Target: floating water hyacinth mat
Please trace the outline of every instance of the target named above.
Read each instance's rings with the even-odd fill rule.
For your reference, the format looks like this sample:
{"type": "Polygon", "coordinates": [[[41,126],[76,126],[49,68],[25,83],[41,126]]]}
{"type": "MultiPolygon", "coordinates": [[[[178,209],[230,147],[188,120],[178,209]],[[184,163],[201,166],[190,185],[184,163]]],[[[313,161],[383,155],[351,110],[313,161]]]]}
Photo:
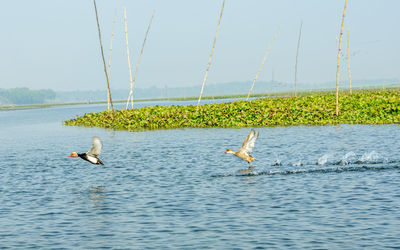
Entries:
{"type": "Polygon", "coordinates": [[[198,108],[192,105],[188,106],[152,106],[135,109],[111,111],[105,111],[97,113],[89,113],[64,122],[65,125],[111,128],[109,129],[136,131],[160,129],[191,128],[205,128],[220,127],[224,128],[239,127],[256,127],[279,126],[306,125],[360,124],[389,124],[400,123],[400,89],[367,91],[361,91],[351,94],[353,95],[341,93],[339,98],[340,112],[338,116],[335,115],[335,93],[312,93],[299,97],[275,97],[261,98],[249,101],[236,101],[227,103],[211,104],[202,105],[198,108]]]}

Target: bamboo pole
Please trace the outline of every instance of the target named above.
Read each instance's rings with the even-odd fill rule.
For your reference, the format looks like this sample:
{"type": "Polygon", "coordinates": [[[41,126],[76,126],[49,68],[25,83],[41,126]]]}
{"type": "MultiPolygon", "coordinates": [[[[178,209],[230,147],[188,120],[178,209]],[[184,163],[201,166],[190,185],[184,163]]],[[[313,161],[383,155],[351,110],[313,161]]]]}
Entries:
{"type": "MultiPolygon", "coordinates": [[[[153,11],[145,36],[144,41],[143,41],[140,53],[135,70],[135,72],[133,76],[132,86],[132,90],[135,84],[137,74],[138,70],[141,60],[144,49],[145,44],[147,40],[148,35],[151,27],[152,21],[154,17],[154,11],[153,11]]],[[[131,106],[133,109],[133,92],[131,90],[130,94],[131,106]]]]}
{"type": "Polygon", "coordinates": [[[113,103],[112,102],[112,97],[110,89],[109,77],[108,74],[105,60],[104,55],[103,47],[102,43],[100,26],[98,18],[97,6],[96,5],[96,0],[93,0],[94,4],[95,11],[96,15],[96,20],[98,29],[99,39],[101,51],[102,58],[103,62],[104,70],[106,76],[107,84],[107,89],[109,94],[110,104],[111,102],[112,111],[114,111],[113,103]]]}
{"type": "Polygon", "coordinates": [[[259,75],[266,60],[268,55],[269,55],[271,48],[278,35],[280,31],[280,25],[279,27],[271,43],[270,43],[266,53],[261,64],[255,77],[253,80],[252,85],[249,91],[247,96],[246,100],[247,102],[253,89],[256,81],[259,75]]]}
{"type": "Polygon", "coordinates": [[[215,47],[216,41],[218,34],[222,17],[225,3],[226,0],[223,0],[223,2],[221,10],[220,15],[216,32],[214,39],[213,44],[210,55],[204,78],[202,84],[200,95],[198,100],[197,109],[200,105],[200,102],[203,94],[204,88],[208,74],[209,69],[211,64],[211,60],[213,55],[213,52],[215,47]]]}
{"type": "Polygon", "coordinates": [[[301,23],[299,31],[299,35],[298,39],[296,55],[295,68],[294,85],[294,96],[297,97],[297,74],[298,58],[299,50],[301,37],[302,27],[302,20],[301,23]]]}
{"type": "MultiPolygon", "coordinates": [[[[116,5],[114,15],[112,28],[112,32],[110,41],[110,45],[108,61],[108,75],[110,79],[111,69],[111,62],[112,50],[112,46],[114,35],[116,19],[118,6],[118,0],[116,0],[116,5]]],[[[107,109],[109,109],[110,104],[109,100],[110,96],[110,93],[107,88],[107,109]]]]}
{"type": "Polygon", "coordinates": [[[349,35],[350,37],[349,32],[351,31],[347,30],[348,37],[347,38],[347,51],[348,67],[348,72],[349,82],[349,86],[350,94],[352,94],[351,78],[350,64],[350,60],[349,41],[350,40],[349,35]]]}
{"type": "Polygon", "coordinates": [[[339,68],[340,60],[341,44],[343,32],[343,27],[345,15],[347,3],[347,0],[345,0],[345,4],[342,18],[340,34],[339,40],[339,44],[337,60],[337,64],[336,81],[336,115],[340,114],[339,113],[339,83],[338,85],[339,79],[339,68]]]}
{"type": "MultiPolygon", "coordinates": [[[[130,99],[133,93],[133,85],[132,72],[131,68],[130,55],[128,43],[128,38],[127,25],[127,21],[126,8],[124,8],[124,14],[125,32],[126,46],[128,62],[129,72],[130,86],[130,90],[126,105],[126,109],[128,109],[130,99]]],[[[131,107],[132,109],[133,107],[133,102],[131,107]]]]}

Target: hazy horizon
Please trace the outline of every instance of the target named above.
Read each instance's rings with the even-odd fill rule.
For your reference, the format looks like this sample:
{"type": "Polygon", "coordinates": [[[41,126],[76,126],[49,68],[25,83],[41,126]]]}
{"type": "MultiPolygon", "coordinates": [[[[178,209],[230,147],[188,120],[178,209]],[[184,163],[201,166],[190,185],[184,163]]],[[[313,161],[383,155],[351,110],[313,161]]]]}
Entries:
{"type": "MultiPolygon", "coordinates": [[[[352,86],[360,88],[364,87],[367,88],[371,86],[376,86],[376,87],[388,85],[396,85],[400,84],[400,79],[395,78],[387,79],[368,79],[370,80],[362,79],[352,79],[352,86]]],[[[88,89],[66,89],[68,90],[49,88],[33,88],[26,86],[16,86],[18,87],[2,88],[0,86],[0,89],[7,90],[15,89],[20,88],[27,88],[30,90],[52,90],[56,92],[83,92],[90,91],[97,92],[101,91],[105,93],[108,91],[104,86],[95,86],[98,88],[88,89]]],[[[274,84],[273,91],[292,91],[294,88],[293,82],[283,82],[272,80],[262,80],[256,82],[255,87],[259,87],[257,85],[274,84]],[[285,87],[279,89],[280,85],[285,87]]],[[[335,88],[336,86],[335,80],[330,81],[315,83],[297,82],[298,88],[307,89],[305,90],[314,89],[319,90],[317,89],[335,88]]],[[[155,85],[134,87],[137,89],[145,90],[155,88],[165,89],[163,88],[173,89],[198,88],[200,91],[201,83],[193,85],[181,86],[168,85],[160,86],[155,85]]],[[[239,84],[247,85],[251,86],[252,80],[246,81],[217,82],[206,83],[207,85],[222,88],[227,85],[232,84],[236,85],[239,84]]],[[[111,86],[111,91],[125,91],[129,92],[130,86],[126,86],[118,87],[111,86]]],[[[347,78],[339,83],[339,90],[342,89],[342,90],[347,89],[349,83],[347,78]]],[[[268,93],[270,89],[269,90],[268,85],[263,87],[267,89],[262,93],[268,93]]],[[[246,89],[246,92],[250,89],[246,89]]]]}
{"type": "MultiPolygon", "coordinates": [[[[323,1],[309,0],[300,2],[293,0],[274,2],[258,0],[247,1],[227,0],[207,84],[226,82],[252,81],[270,42],[281,24],[281,30],[259,77],[258,81],[270,81],[293,82],[295,58],[300,21],[303,25],[299,57],[298,82],[319,83],[335,81],[339,30],[344,5],[344,1],[323,1]]],[[[0,88],[27,87],[31,89],[78,90],[103,90],[106,85],[100,51],[93,1],[36,1],[19,0],[5,2],[0,12],[3,34],[0,49],[4,59],[0,63],[3,72],[0,88]]],[[[208,0],[198,2],[173,0],[167,2],[159,0],[139,1],[119,0],[112,58],[111,85],[115,90],[129,88],[129,79],[123,22],[123,7],[127,7],[129,41],[133,71],[152,10],[155,10],[155,16],[146,45],[136,81],[136,88],[159,87],[188,87],[200,85],[204,75],[217,24],[222,1],[208,0]]],[[[340,77],[341,82],[347,81],[347,30],[350,30],[350,61],[353,80],[400,79],[398,51],[400,35],[395,31],[400,20],[398,13],[400,2],[395,0],[379,1],[350,0],[347,7],[344,28],[340,77]]],[[[97,0],[105,57],[108,58],[112,22],[115,8],[115,1],[97,0]]]]}

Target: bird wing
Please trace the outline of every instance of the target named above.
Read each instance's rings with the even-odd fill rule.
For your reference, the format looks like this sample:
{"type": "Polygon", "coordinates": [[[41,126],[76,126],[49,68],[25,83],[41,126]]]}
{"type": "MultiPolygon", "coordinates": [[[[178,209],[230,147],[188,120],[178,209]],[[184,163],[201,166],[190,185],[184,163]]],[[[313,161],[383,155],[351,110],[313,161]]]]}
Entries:
{"type": "Polygon", "coordinates": [[[252,128],[249,134],[246,138],[240,150],[247,154],[250,154],[254,148],[255,142],[257,139],[259,134],[258,130],[256,133],[252,128]]]}
{"type": "Polygon", "coordinates": [[[89,151],[88,150],[87,155],[89,155],[97,157],[99,155],[100,155],[102,148],[102,143],[100,139],[101,138],[99,138],[95,136],[95,137],[92,138],[93,144],[89,151]]]}

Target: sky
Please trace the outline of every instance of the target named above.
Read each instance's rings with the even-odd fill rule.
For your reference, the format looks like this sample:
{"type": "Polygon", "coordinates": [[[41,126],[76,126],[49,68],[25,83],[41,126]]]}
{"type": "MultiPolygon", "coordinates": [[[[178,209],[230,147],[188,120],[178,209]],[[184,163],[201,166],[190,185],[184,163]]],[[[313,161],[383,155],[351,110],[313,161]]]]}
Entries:
{"type": "MultiPolygon", "coordinates": [[[[270,43],[279,27],[280,31],[257,81],[270,81],[293,82],[296,52],[300,23],[303,22],[298,63],[298,82],[314,84],[335,81],[340,26],[345,0],[282,0],[278,1],[260,0],[226,0],[225,7],[208,77],[207,84],[212,83],[250,81],[254,78],[270,43]]],[[[107,84],[103,69],[94,9],[92,0],[14,0],[3,1],[0,10],[0,65],[1,71],[0,88],[27,87],[33,89],[78,90],[104,90],[107,84]]],[[[132,67],[134,71],[147,26],[153,11],[155,15],[138,72],[135,87],[144,88],[153,86],[162,87],[177,87],[201,85],[205,73],[223,0],[140,0],[117,0],[97,0],[105,57],[108,58],[114,13],[117,5],[117,19],[112,53],[110,83],[113,89],[128,89],[130,85],[123,19],[123,7],[127,12],[128,33],[132,67]]],[[[398,33],[400,0],[348,0],[343,36],[340,81],[344,84],[347,80],[347,30],[350,30],[350,61],[352,80],[363,80],[400,78],[400,33],[398,33]]]]}

